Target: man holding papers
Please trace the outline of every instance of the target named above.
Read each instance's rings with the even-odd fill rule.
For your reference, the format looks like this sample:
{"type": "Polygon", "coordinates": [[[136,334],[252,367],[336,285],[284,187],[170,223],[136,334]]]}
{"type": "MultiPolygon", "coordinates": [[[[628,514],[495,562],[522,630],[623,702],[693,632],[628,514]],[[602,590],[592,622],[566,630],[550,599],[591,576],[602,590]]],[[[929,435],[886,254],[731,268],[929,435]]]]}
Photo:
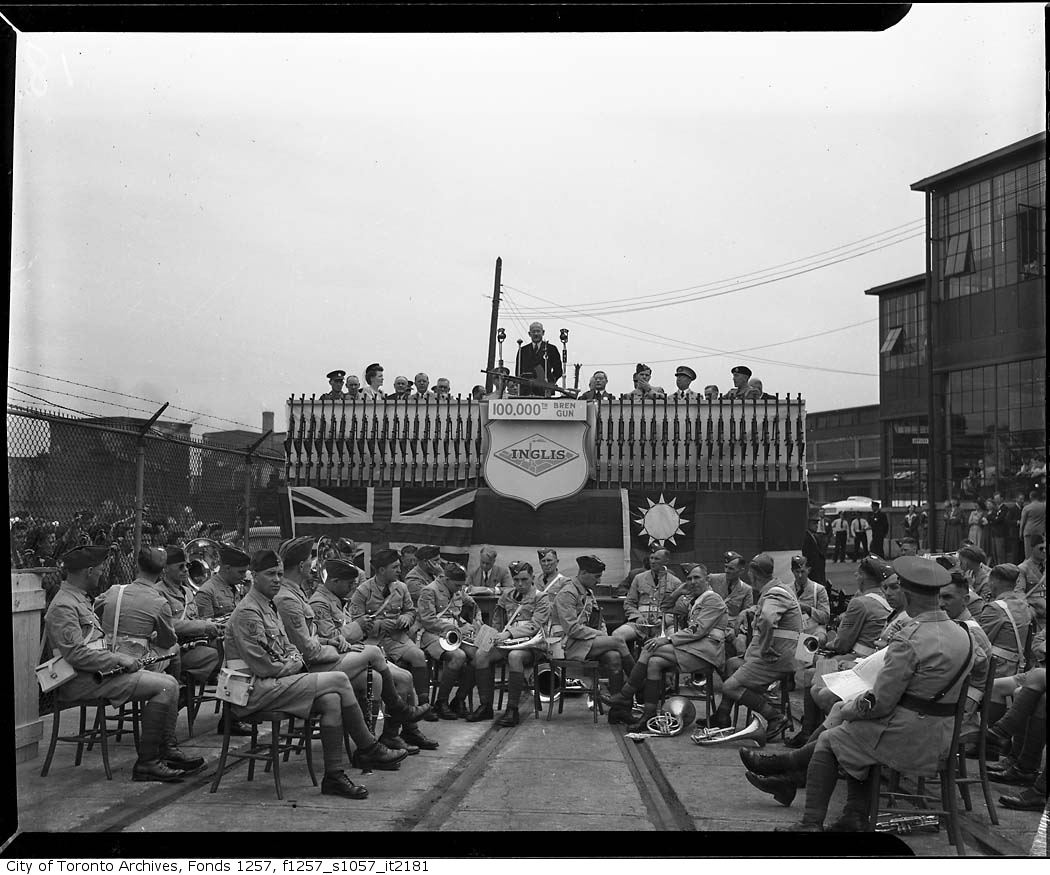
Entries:
{"type": "Polygon", "coordinates": [[[950,745],[955,704],[965,690],[975,654],[970,633],[937,607],[939,592],[950,580],[950,574],[935,562],[915,557],[900,557],[892,564],[905,593],[908,614],[915,620],[890,641],[871,691],[835,707],[828,719],[829,728],[799,750],[767,755],[743,748],[739,754],[751,773],[778,778],[783,785],[807,787],[804,818],[790,829],[821,832],[840,768],[847,774],[847,803],[841,816],[828,828],[838,831],[866,830],[870,766],[877,763],[905,773],[932,773],[950,745]]]}

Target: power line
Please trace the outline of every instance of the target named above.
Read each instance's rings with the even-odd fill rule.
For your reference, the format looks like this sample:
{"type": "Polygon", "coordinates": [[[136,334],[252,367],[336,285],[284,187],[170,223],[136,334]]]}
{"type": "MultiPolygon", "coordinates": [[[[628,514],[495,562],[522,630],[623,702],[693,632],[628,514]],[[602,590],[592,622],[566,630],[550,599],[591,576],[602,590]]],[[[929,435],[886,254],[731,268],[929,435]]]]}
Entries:
{"type": "MultiPolygon", "coordinates": [[[[831,260],[820,263],[780,276],[771,277],[743,285],[732,285],[727,288],[713,290],[703,294],[693,295],[640,307],[636,306],[603,308],[605,302],[595,305],[587,305],[587,311],[582,311],[575,307],[560,304],[511,286],[509,288],[550,304],[557,309],[543,315],[556,318],[562,315],[560,311],[564,310],[580,313],[590,318],[597,318],[603,315],[614,315],[622,313],[636,313],[705,300],[755,288],[772,283],[806,274],[830,266],[842,263],[856,258],[923,235],[925,231],[917,233],[831,260]]],[[[639,299],[620,299],[637,301],[639,299]]]]}
{"type": "MultiPolygon", "coordinates": [[[[156,405],[154,409],[146,412],[152,413],[163,403],[152,399],[81,383],[67,379],[39,373],[9,365],[8,369],[50,380],[89,389],[147,402],[156,405]]],[[[203,412],[181,407],[174,405],[169,405],[169,409],[178,410],[211,419],[216,421],[239,425],[254,430],[254,426],[203,412]]],[[[114,403],[101,401],[98,403],[114,403]]]]}
{"type": "MultiPolygon", "coordinates": [[[[692,351],[699,350],[720,356],[731,355],[730,351],[718,349],[662,336],[636,328],[631,329],[633,333],[626,333],[603,328],[599,326],[589,325],[591,329],[614,335],[636,339],[641,335],[653,338],[658,345],[681,349],[687,349],[692,351]]],[[[831,368],[814,365],[807,365],[755,356],[751,356],[752,360],[764,363],[775,364],[793,368],[870,377],[878,377],[874,373],[831,368]]],[[[630,329],[630,327],[599,317],[594,317],[599,321],[623,329],[630,329]]],[[[573,324],[580,324],[575,320],[569,317],[560,317],[573,324]]],[[[533,295],[541,300],[547,300],[533,295]]]]}
{"type": "MultiPolygon", "coordinates": [[[[797,337],[782,341],[758,346],[727,351],[725,355],[733,355],[758,349],[767,349],[772,347],[785,345],[815,338],[847,330],[878,321],[878,316],[873,318],[804,336],[797,337]]],[[[624,365],[634,365],[635,361],[627,361],[623,362],[604,362],[585,363],[589,366],[595,366],[600,365],[608,367],[624,365]]],[[[657,364],[675,362],[679,361],[679,358],[660,360],[650,360],[650,364],[657,364]]],[[[716,353],[704,353],[700,358],[713,357],[716,353]]]]}
{"type": "Polygon", "coordinates": [[[90,418],[96,415],[62,405],[48,400],[24,391],[11,385],[12,390],[42,403],[46,405],[79,414],[90,418]]]}
{"type": "MultiPolygon", "coordinates": [[[[14,387],[22,386],[24,388],[33,389],[74,398],[84,401],[116,407],[123,410],[147,413],[151,415],[157,411],[154,410],[144,409],[120,403],[97,399],[45,387],[40,387],[29,384],[24,384],[12,381],[8,381],[8,385],[14,387]]],[[[92,414],[95,415],[105,415],[103,414],[92,414]]]]}
{"type": "MultiPolygon", "coordinates": [[[[833,248],[768,267],[715,281],[644,295],[633,295],[627,298],[611,299],[597,303],[601,306],[617,303],[634,302],[717,286],[766,273],[775,272],[792,265],[813,260],[840,250],[850,250],[866,241],[887,236],[899,236],[899,234],[925,229],[925,218],[919,218],[833,248]],[[907,228],[907,232],[899,230],[907,228]]],[[[592,304],[566,305],[567,306],[592,306],[592,304]]]]}

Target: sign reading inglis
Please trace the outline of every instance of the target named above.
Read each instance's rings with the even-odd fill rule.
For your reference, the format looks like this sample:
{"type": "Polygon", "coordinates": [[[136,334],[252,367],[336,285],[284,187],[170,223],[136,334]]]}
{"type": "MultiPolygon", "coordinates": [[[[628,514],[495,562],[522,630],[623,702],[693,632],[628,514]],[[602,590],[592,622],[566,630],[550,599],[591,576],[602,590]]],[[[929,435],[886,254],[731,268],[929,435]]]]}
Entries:
{"type": "Polygon", "coordinates": [[[488,447],[484,463],[484,475],[489,488],[500,495],[523,501],[535,509],[545,503],[574,495],[586,485],[590,467],[588,439],[592,414],[587,403],[560,399],[506,399],[489,402],[487,419],[488,447]]]}

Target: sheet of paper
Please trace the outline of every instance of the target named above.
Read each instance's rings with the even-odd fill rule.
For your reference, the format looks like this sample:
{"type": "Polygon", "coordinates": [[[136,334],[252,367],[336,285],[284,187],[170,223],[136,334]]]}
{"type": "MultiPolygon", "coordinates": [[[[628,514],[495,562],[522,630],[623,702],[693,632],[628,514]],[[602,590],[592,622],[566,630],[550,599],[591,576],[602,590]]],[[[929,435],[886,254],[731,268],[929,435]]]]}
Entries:
{"type": "Polygon", "coordinates": [[[828,689],[844,701],[850,701],[862,695],[872,689],[866,682],[851,669],[826,674],[822,677],[828,689]]]}

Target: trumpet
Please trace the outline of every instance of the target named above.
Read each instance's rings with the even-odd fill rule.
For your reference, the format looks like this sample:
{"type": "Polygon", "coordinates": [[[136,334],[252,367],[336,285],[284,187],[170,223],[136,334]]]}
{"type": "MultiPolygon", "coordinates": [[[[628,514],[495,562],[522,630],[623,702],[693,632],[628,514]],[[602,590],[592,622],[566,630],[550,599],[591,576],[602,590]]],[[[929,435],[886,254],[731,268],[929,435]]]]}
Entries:
{"type": "MultiPolygon", "coordinates": [[[[96,671],[93,676],[96,683],[101,683],[108,679],[124,673],[130,673],[139,669],[119,667],[113,669],[96,671]]],[[[177,651],[172,651],[165,654],[158,654],[145,657],[139,660],[140,666],[143,668],[168,660],[177,655],[177,651]]]]}
{"type": "Polygon", "coordinates": [[[742,730],[736,730],[732,727],[715,729],[715,728],[698,727],[693,733],[691,738],[694,743],[701,746],[711,746],[732,743],[736,744],[742,742],[753,743],[758,747],[764,747],[767,742],[766,732],[767,722],[765,718],[756,713],[753,717],[751,723],[742,730]]]}
{"type": "Polygon", "coordinates": [[[470,629],[465,629],[461,631],[458,629],[448,629],[439,636],[439,644],[442,649],[447,652],[453,651],[459,649],[461,644],[474,645],[474,631],[470,629]]]}

